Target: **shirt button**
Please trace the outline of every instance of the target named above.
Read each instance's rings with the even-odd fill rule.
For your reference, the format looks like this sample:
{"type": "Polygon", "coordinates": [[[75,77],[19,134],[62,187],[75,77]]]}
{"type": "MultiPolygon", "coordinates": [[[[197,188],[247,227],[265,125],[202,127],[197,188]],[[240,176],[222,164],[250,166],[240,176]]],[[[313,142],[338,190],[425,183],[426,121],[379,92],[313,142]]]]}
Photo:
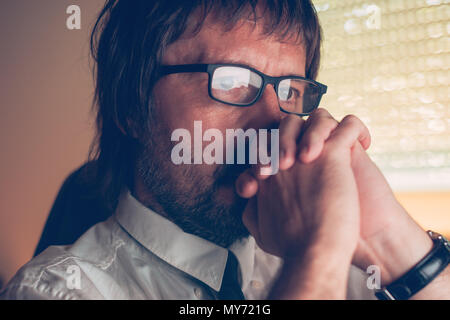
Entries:
{"type": "Polygon", "coordinates": [[[260,289],[262,288],[262,284],[261,282],[256,280],[252,280],[250,284],[251,284],[252,288],[256,289],[260,289]]]}
{"type": "Polygon", "coordinates": [[[200,299],[202,295],[201,289],[199,288],[194,288],[194,293],[196,297],[200,299]]]}

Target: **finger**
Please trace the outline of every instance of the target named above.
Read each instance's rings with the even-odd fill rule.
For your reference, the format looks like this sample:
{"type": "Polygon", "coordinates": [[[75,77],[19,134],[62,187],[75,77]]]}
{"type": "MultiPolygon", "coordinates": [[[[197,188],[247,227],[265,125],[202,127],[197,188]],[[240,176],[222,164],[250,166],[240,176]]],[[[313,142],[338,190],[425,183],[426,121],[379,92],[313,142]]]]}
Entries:
{"type": "Polygon", "coordinates": [[[360,119],[353,115],[347,115],[341,122],[338,127],[331,134],[329,140],[330,143],[334,143],[342,147],[354,147],[355,142],[359,141],[365,150],[370,146],[371,140],[370,134],[368,129],[360,119]]]}
{"type": "Polygon", "coordinates": [[[279,169],[286,170],[290,168],[295,162],[295,158],[297,151],[297,142],[301,133],[305,120],[300,117],[296,115],[289,115],[281,122],[279,127],[280,137],[280,156],[279,169]]]}
{"type": "MultiPolygon", "coordinates": [[[[365,149],[363,150],[368,150],[371,144],[371,136],[370,132],[368,128],[361,119],[357,118],[358,117],[351,115],[345,116],[351,119],[350,120],[351,121],[357,121],[362,127],[363,131],[361,135],[359,136],[358,140],[363,148],[365,149]],[[355,119],[352,120],[352,117],[353,118],[355,119]]],[[[345,120],[348,121],[349,119],[345,120]]],[[[345,119],[344,117],[343,121],[345,119]]]]}
{"type": "Polygon", "coordinates": [[[247,169],[247,173],[257,181],[261,181],[265,180],[275,173],[272,173],[273,169],[272,167],[273,163],[267,165],[257,164],[252,166],[251,168],[247,169]]]}
{"type": "Polygon", "coordinates": [[[277,173],[277,172],[279,168],[275,165],[274,167],[274,163],[270,163],[272,164],[264,165],[260,164],[252,166],[253,167],[249,169],[249,174],[251,174],[258,182],[261,181],[265,180],[271,176],[277,173]],[[273,171],[276,170],[276,172],[273,171]]]}
{"type": "Polygon", "coordinates": [[[322,108],[320,108],[312,113],[310,117],[307,121],[307,125],[305,127],[305,131],[300,142],[299,147],[300,152],[298,158],[304,163],[309,163],[315,160],[321,153],[325,142],[328,138],[333,130],[340,124],[334,119],[328,111],[322,108]]]}
{"type": "Polygon", "coordinates": [[[260,167],[260,169],[257,173],[258,177],[258,180],[264,180],[268,178],[273,175],[277,174],[279,170],[279,165],[272,163],[269,165],[265,165],[260,167]]]}
{"type": "Polygon", "coordinates": [[[255,177],[252,171],[254,169],[250,168],[243,172],[237,179],[235,183],[235,186],[236,192],[239,196],[243,198],[247,198],[247,199],[252,197],[257,194],[258,188],[258,181],[255,177]]]}

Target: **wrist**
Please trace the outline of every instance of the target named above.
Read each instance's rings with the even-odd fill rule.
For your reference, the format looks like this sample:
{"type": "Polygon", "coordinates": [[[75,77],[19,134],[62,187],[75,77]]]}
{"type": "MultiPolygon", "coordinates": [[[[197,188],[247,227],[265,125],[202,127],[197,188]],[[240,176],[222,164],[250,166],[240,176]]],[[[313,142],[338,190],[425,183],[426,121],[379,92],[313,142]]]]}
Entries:
{"type": "Polygon", "coordinates": [[[351,263],[352,253],[344,248],[336,249],[328,244],[324,243],[314,243],[307,248],[300,254],[286,256],[278,280],[274,286],[269,297],[272,299],[345,299],[348,280],[348,274],[351,263]]]}
{"type": "Polygon", "coordinates": [[[396,300],[417,299],[428,298],[426,299],[439,298],[448,298],[448,290],[442,290],[436,283],[442,282],[443,288],[448,288],[448,276],[445,271],[450,261],[450,243],[441,235],[431,231],[427,232],[433,243],[433,249],[410,270],[393,282],[376,293],[377,297],[382,300],[396,300]]]}
{"type": "Polygon", "coordinates": [[[421,227],[415,224],[398,230],[393,230],[378,234],[376,238],[370,241],[371,254],[368,260],[365,264],[366,269],[370,265],[376,265],[380,267],[381,273],[381,285],[388,285],[402,276],[409,270],[415,266],[419,261],[429,253],[433,246],[433,242],[427,234],[421,227]]]}
{"type": "Polygon", "coordinates": [[[357,246],[357,237],[336,236],[334,232],[317,231],[319,232],[311,232],[309,237],[304,239],[300,242],[296,242],[297,245],[289,247],[282,257],[285,263],[294,265],[299,264],[306,260],[314,258],[317,263],[321,263],[321,261],[327,261],[330,263],[346,261],[351,261],[357,246]]]}

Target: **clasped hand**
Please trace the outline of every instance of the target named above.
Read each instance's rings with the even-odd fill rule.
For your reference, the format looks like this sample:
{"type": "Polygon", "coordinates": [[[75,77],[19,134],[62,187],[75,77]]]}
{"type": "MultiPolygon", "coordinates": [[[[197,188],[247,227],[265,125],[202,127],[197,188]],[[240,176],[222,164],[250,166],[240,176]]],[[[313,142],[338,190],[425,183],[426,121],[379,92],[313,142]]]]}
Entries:
{"type": "Polygon", "coordinates": [[[400,230],[404,230],[412,236],[416,234],[422,236],[426,233],[413,221],[397,201],[388,184],[379,170],[366,153],[371,141],[368,129],[357,117],[351,115],[338,122],[324,109],[318,109],[306,121],[296,116],[287,116],[280,124],[280,172],[272,176],[262,176],[257,166],[249,169],[239,176],[236,182],[236,191],[242,197],[250,199],[243,215],[243,222],[263,250],[286,259],[301,258],[306,249],[312,246],[331,249],[344,257],[350,256],[353,263],[364,269],[371,264],[379,264],[386,283],[397,277],[395,267],[383,258],[383,250],[395,247],[396,236],[401,237],[400,230]]]}

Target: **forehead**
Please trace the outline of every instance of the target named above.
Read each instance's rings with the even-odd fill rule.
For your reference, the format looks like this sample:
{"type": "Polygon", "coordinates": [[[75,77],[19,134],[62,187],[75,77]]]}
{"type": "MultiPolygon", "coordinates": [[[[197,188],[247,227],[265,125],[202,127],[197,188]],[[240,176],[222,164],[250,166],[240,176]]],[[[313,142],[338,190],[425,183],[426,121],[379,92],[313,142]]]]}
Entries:
{"type": "Polygon", "coordinates": [[[197,63],[230,63],[247,65],[272,76],[293,75],[305,76],[305,64],[306,56],[303,44],[293,37],[282,40],[276,34],[268,35],[263,30],[263,26],[248,20],[242,21],[230,30],[225,29],[224,25],[207,18],[198,33],[185,35],[168,47],[161,63],[171,65],[197,63]]]}

